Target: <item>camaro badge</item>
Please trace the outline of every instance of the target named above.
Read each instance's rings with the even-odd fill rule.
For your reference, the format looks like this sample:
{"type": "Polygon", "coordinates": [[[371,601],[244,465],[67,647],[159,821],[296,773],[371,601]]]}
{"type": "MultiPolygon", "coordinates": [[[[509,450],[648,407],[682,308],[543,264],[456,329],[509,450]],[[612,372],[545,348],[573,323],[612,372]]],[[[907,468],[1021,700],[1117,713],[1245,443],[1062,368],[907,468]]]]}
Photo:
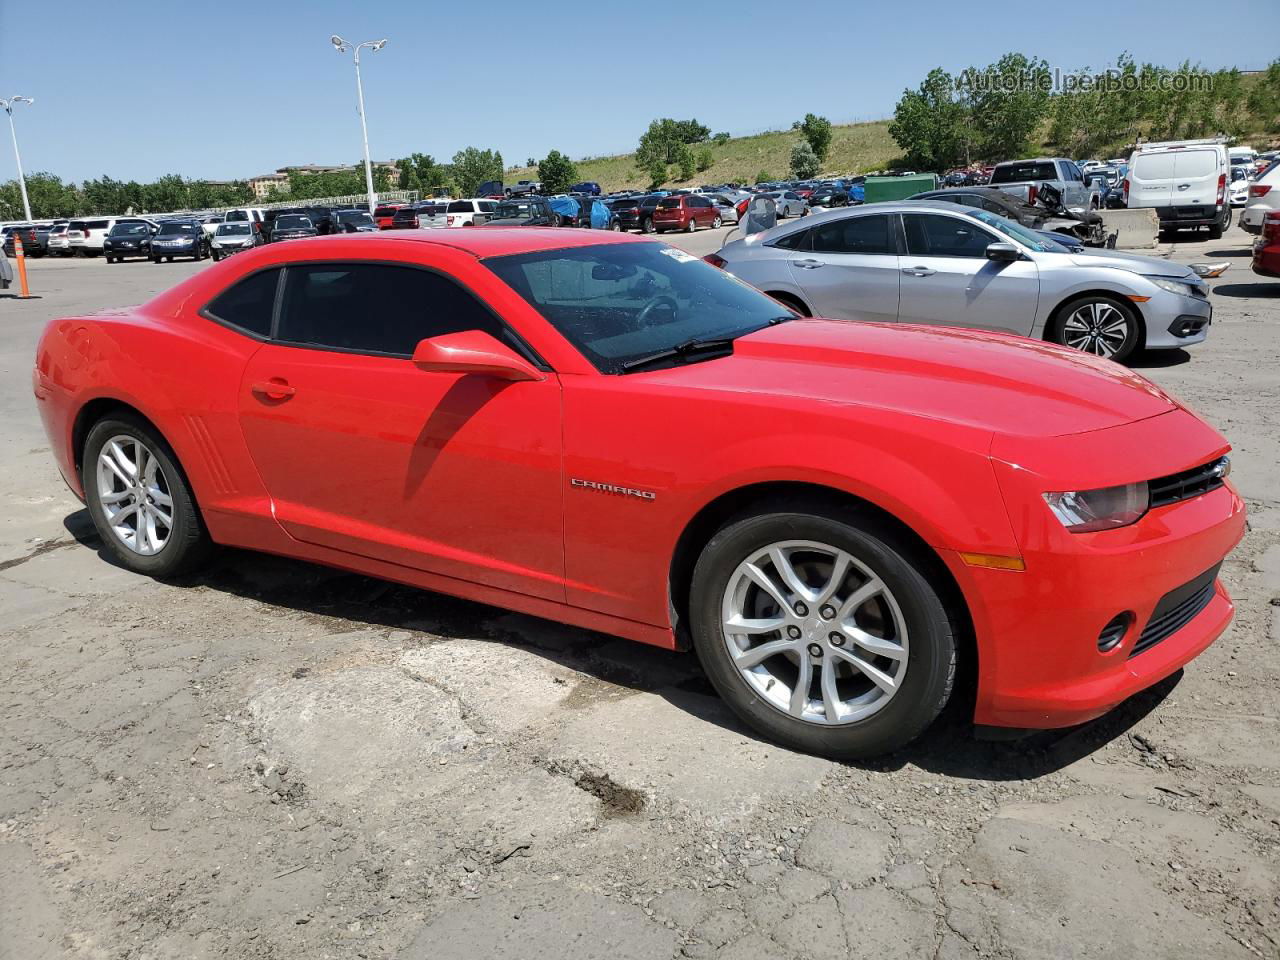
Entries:
{"type": "Polygon", "coordinates": [[[642,490],[618,485],[575,478],[570,478],[570,486],[594,490],[602,492],[652,501],[656,499],[656,492],[642,490]]]}

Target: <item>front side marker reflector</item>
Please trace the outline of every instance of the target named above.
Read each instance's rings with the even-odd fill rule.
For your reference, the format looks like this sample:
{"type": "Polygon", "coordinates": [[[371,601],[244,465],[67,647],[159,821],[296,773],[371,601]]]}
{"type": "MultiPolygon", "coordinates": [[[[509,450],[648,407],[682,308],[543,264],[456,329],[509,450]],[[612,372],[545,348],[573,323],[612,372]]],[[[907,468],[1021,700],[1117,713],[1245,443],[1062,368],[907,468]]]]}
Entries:
{"type": "Polygon", "coordinates": [[[1026,569],[1024,560],[1020,557],[961,552],[959,556],[966,565],[977,567],[1015,571],[1022,571],[1026,569]]]}
{"type": "Polygon", "coordinates": [[[1142,303],[1147,302],[1152,298],[1148,296],[1130,295],[1126,295],[1128,300],[1129,299],[1134,302],[1142,303]]]}

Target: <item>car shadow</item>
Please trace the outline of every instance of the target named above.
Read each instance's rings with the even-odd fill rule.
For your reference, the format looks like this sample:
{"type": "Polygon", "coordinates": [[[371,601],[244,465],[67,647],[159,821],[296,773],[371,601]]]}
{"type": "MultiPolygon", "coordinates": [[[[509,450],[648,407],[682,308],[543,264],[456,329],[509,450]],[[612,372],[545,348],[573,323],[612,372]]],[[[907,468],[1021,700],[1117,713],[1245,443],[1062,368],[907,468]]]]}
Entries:
{"type": "Polygon", "coordinates": [[[1179,348],[1168,350],[1144,350],[1137,353],[1128,360],[1128,366],[1137,369],[1152,369],[1173,367],[1186,363],[1191,359],[1191,355],[1184,349],[1179,348]]]}
{"type": "Polygon", "coordinates": [[[1214,295],[1241,298],[1256,297],[1271,298],[1280,296],[1280,281],[1245,283],[1219,284],[1213,287],[1212,291],[1214,295]]]}
{"type": "MultiPolygon", "coordinates": [[[[439,638],[480,641],[529,652],[603,683],[658,696],[693,717],[759,743],[769,742],[741,723],[718,696],[693,654],[666,650],[450,596],[293,559],[231,548],[220,548],[210,565],[198,575],[168,581],[177,588],[215,590],[300,614],[319,623],[334,620],[360,626],[423,631],[439,638]]],[[[906,748],[875,760],[845,763],[852,768],[889,773],[910,765],[947,777],[999,781],[1035,779],[1061,770],[1123,735],[1167,697],[1182,675],[1180,671],[1171,678],[1141,692],[1095,722],[1063,730],[1043,731],[1007,740],[983,740],[971,719],[971,698],[959,694],[925,734],[906,748]]],[[[65,517],[63,526],[74,539],[114,566],[119,566],[99,538],[86,509],[65,517]]]]}
{"type": "Polygon", "coordinates": [[[1249,245],[1238,249],[1220,249],[1208,251],[1205,255],[1206,259],[1226,257],[1252,257],[1252,249],[1249,245]]]}

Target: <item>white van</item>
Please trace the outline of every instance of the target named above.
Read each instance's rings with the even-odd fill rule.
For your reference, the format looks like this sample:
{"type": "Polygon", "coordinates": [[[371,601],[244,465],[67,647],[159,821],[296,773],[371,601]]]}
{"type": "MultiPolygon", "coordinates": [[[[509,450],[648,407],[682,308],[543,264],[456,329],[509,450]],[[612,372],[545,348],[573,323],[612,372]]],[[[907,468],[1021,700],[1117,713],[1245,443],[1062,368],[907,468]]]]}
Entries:
{"type": "Polygon", "coordinates": [[[1211,239],[1219,239],[1231,223],[1231,209],[1228,197],[1228,185],[1230,181],[1230,161],[1227,147],[1222,141],[1205,139],[1141,144],[1131,156],[1124,191],[1127,208],[1154,208],[1159,218],[1161,231],[1204,226],[1209,228],[1211,239]]]}

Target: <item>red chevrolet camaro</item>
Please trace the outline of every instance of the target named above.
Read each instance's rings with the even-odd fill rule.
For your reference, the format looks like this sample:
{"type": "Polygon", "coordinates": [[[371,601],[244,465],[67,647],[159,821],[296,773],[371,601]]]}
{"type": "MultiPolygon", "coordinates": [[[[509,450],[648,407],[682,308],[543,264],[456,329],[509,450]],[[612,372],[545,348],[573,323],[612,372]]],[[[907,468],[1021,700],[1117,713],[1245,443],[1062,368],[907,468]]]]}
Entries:
{"type": "Polygon", "coordinates": [[[488,228],[322,238],[265,246],[211,267],[140,307],[51,321],[38,347],[33,389],[63,477],[87,505],[104,543],[127,568],[164,578],[193,570],[218,543],[288,555],[465,597],[669,648],[693,647],[718,691],[745,722],[781,743],[834,757],[863,757],[894,749],[924,731],[966,677],[977,725],[1028,728],[1069,726],[1095,717],[1186,664],[1223,632],[1234,610],[1216,572],[1244,531],[1244,506],[1228,480],[1225,439],[1153,384],[1117,365],[1039,342],[969,330],[802,319],[724,272],[660,242],[592,231],[488,228]]]}

